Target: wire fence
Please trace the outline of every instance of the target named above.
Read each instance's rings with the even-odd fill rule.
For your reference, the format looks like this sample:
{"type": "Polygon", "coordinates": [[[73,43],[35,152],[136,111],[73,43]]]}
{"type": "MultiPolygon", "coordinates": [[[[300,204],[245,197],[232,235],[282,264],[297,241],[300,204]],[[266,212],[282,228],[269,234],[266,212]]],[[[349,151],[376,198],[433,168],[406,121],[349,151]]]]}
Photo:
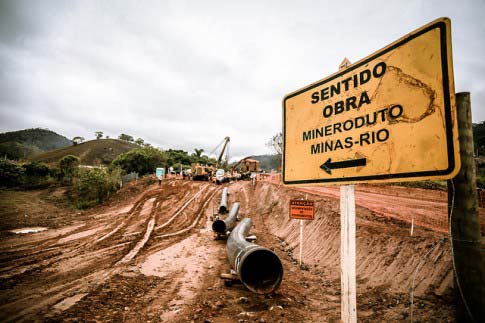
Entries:
{"type": "Polygon", "coordinates": [[[122,185],[126,185],[125,184],[138,179],[138,173],[134,172],[131,173],[126,175],[125,175],[121,177],[122,183],[122,185]]]}

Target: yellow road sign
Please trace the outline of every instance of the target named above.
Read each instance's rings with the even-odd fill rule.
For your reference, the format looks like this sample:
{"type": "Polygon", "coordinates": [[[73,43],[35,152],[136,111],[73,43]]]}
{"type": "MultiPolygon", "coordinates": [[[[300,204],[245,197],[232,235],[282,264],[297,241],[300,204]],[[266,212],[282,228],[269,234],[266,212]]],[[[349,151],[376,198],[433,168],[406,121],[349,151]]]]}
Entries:
{"type": "Polygon", "coordinates": [[[460,163],[451,49],[450,19],[441,18],[409,34],[366,58],[326,78],[285,96],[283,103],[283,132],[284,136],[283,169],[283,181],[285,185],[334,184],[343,184],[365,182],[387,182],[452,178],[458,172],[460,163]]]}

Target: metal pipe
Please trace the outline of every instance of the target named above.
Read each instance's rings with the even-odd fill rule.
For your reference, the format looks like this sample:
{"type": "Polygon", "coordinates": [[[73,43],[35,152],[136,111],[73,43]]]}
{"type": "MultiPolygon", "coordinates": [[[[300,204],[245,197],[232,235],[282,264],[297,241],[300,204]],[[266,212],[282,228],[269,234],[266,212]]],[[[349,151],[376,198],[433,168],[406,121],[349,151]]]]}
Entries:
{"type": "Polygon", "coordinates": [[[220,234],[226,234],[226,232],[232,230],[236,224],[238,211],[239,211],[240,204],[236,201],[232,206],[230,211],[228,215],[224,220],[218,219],[217,220],[213,222],[212,227],[213,231],[220,234]]]}
{"type": "Polygon", "coordinates": [[[246,241],[245,239],[249,232],[252,224],[251,219],[245,218],[234,228],[229,237],[227,243],[227,253],[231,266],[233,267],[242,283],[251,291],[257,294],[267,294],[276,290],[280,285],[283,275],[283,267],[281,261],[275,253],[268,249],[246,241]]]}
{"type": "Polygon", "coordinates": [[[221,199],[219,209],[219,213],[225,213],[227,212],[227,208],[228,192],[228,188],[226,187],[224,187],[221,195],[221,199]]]}

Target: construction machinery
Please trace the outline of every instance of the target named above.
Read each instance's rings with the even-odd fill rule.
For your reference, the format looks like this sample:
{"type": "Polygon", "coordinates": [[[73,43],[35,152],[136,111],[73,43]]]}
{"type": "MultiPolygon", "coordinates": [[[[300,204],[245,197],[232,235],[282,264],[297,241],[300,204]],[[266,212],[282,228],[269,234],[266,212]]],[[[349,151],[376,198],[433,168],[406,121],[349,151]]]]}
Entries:
{"type": "Polygon", "coordinates": [[[191,166],[191,170],[190,175],[192,180],[197,181],[208,181],[211,179],[212,175],[214,172],[214,167],[206,165],[202,165],[198,163],[192,163],[191,166]]]}
{"type": "Polygon", "coordinates": [[[260,171],[259,168],[259,161],[254,159],[249,158],[252,156],[248,156],[250,157],[243,158],[232,167],[233,170],[238,170],[241,176],[241,179],[250,179],[252,173],[257,173],[260,171]]]}
{"type": "Polygon", "coordinates": [[[217,158],[215,167],[206,165],[202,165],[198,163],[191,164],[191,176],[192,180],[201,181],[207,181],[211,180],[219,184],[228,181],[225,172],[222,167],[221,169],[224,152],[226,152],[226,163],[228,158],[228,150],[227,148],[230,141],[230,137],[225,137],[224,140],[209,154],[213,154],[222,145],[222,149],[217,158]]]}
{"type": "Polygon", "coordinates": [[[222,167],[224,163],[222,162],[224,154],[225,151],[226,153],[225,164],[227,164],[229,157],[229,151],[228,146],[230,142],[230,137],[226,136],[223,140],[212,152],[213,154],[222,144],[222,148],[220,152],[216,161],[216,167],[215,165],[216,170],[215,172],[212,180],[217,184],[222,184],[220,183],[228,182],[230,179],[225,171],[222,167]]]}

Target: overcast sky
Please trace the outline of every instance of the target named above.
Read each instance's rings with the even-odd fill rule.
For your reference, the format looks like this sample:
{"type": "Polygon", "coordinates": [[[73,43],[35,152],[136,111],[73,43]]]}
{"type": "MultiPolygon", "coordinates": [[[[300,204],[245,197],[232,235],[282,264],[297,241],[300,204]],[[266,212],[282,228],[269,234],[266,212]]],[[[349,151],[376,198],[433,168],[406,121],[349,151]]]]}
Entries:
{"type": "Polygon", "coordinates": [[[48,128],[69,138],[77,136],[93,139],[95,131],[101,131],[113,138],[124,132],[163,149],[174,148],[192,152],[194,148],[204,148],[207,154],[227,136],[231,137],[231,157],[270,153],[265,144],[273,134],[281,131],[281,103],[284,95],[332,74],[345,56],[353,62],[359,60],[436,18],[449,17],[452,22],[453,54],[456,92],[471,91],[474,123],[485,120],[485,1],[428,1],[416,0],[394,1],[179,1],[10,1],[0,0],[0,132],[37,127],[48,128]]]}

